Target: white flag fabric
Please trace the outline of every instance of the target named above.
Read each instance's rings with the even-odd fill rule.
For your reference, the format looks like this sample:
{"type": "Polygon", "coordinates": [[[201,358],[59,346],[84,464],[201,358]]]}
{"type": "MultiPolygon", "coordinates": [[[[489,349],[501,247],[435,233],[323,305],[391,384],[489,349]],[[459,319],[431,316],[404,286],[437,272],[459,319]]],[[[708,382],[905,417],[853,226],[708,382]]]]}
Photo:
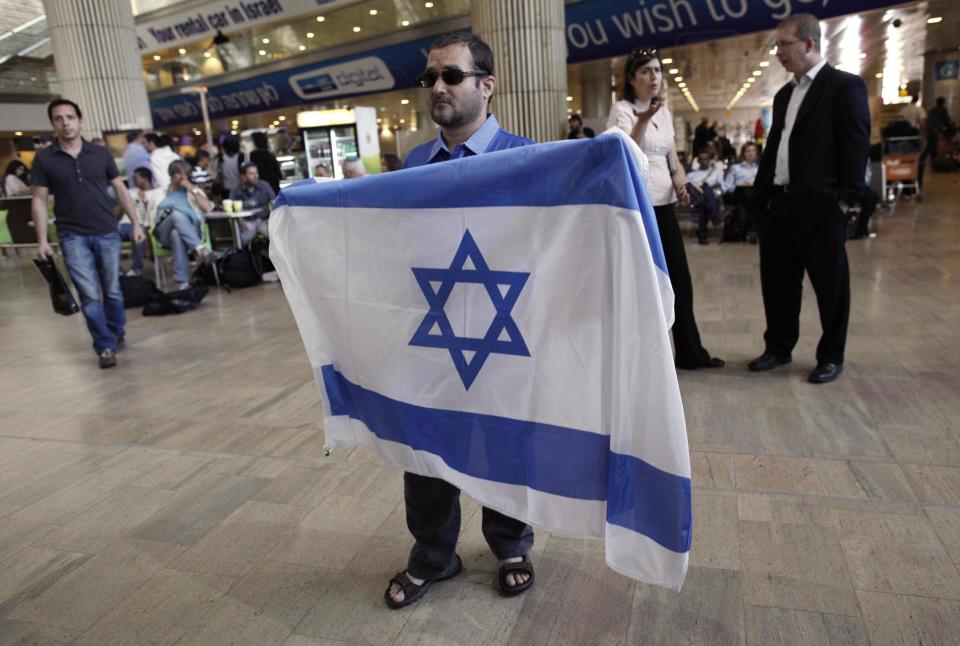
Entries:
{"type": "Polygon", "coordinates": [[[553,532],[604,539],[607,564],[616,571],[642,581],[679,589],[685,576],[691,541],[691,484],[686,430],[668,333],[673,317],[673,298],[656,223],[627,137],[609,133],[597,138],[522,147],[348,181],[297,184],[282,190],[270,219],[271,256],[296,319],[325,406],[324,429],[329,446],[361,445],[403,470],[447,480],[490,508],[553,532]]]}

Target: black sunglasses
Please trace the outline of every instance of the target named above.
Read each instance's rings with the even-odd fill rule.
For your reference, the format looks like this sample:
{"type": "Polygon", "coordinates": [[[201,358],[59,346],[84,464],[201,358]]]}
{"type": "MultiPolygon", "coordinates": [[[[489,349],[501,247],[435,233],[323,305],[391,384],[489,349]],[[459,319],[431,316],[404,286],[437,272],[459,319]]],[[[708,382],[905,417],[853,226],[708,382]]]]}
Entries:
{"type": "Polygon", "coordinates": [[[659,58],[659,50],[656,48],[635,48],[631,53],[631,58],[659,58]]]}
{"type": "Polygon", "coordinates": [[[467,76],[485,76],[490,75],[486,72],[480,71],[466,72],[456,68],[445,68],[439,73],[432,71],[427,71],[417,76],[417,80],[422,88],[432,88],[435,84],[438,78],[442,78],[443,82],[448,86],[459,85],[467,76]]]}

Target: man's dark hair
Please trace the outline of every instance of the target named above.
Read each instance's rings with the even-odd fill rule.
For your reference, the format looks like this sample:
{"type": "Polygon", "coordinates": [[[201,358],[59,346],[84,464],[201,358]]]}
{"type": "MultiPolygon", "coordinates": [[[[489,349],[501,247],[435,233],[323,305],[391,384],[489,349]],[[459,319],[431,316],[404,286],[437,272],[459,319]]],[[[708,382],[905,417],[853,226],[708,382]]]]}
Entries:
{"type": "Polygon", "coordinates": [[[74,102],[70,100],[62,98],[58,98],[50,102],[47,107],[48,117],[49,120],[52,124],[53,116],[53,112],[54,108],[65,105],[71,106],[74,110],[78,118],[82,118],[82,113],[79,106],[74,102]]]}
{"type": "Polygon", "coordinates": [[[947,100],[943,97],[937,97],[936,101],[936,105],[939,106],[944,106],[947,100]]]}
{"type": "Polygon", "coordinates": [[[784,18],[777,26],[778,30],[793,25],[797,39],[803,41],[809,38],[813,38],[814,48],[819,53],[821,49],[821,31],[818,19],[812,13],[797,13],[784,18]]]}
{"type": "MultiPolygon", "coordinates": [[[[488,75],[494,75],[494,59],[492,50],[479,36],[468,32],[452,32],[440,36],[430,45],[430,51],[456,45],[465,45],[469,47],[473,60],[473,64],[477,71],[481,71],[488,75]]],[[[479,77],[477,83],[479,84],[479,77]]]]}
{"type": "Polygon", "coordinates": [[[6,170],[4,176],[8,175],[15,174],[18,169],[22,167],[22,168],[27,169],[26,165],[20,160],[14,159],[7,165],[6,170]]]}
{"type": "Polygon", "coordinates": [[[153,145],[159,147],[163,147],[164,143],[163,137],[159,134],[154,132],[150,132],[145,135],[145,139],[153,145]]]}
{"type": "Polygon", "coordinates": [[[208,151],[204,149],[197,150],[195,157],[195,163],[199,163],[202,159],[209,159],[211,156],[208,151]]]}
{"type": "Polygon", "coordinates": [[[252,133],[252,138],[255,148],[257,149],[268,150],[268,142],[267,137],[265,133],[261,131],[256,132],[252,133]]]}
{"type": "Polygon", "coordinates": [[[224,153],[231,156],[239,153],[239,140],[233,135],[225,137],[222,141],[221,146],[224,153]]]}
{"type": "Polygon", "coordinates": [[[142,134],[142,130],[132,130],[127,132],[126,139],[128,144],[134,142],[142,134]]]}
{"type": "Polygon", "coordinates": [[[636,100],[635,92],[631,83],[631,80],[638,69],[654,59],[660,60],[658,50],[642,49],[638,49],[627,56],[626,62],[624,67],[623,92],[624,99],[632,103],[636,100]]]}
{"type": "Polygon", "coordinates": [[[568,121],[569,122],[578,121],[582,127],[583,122],[582,118],[578,113],[574,113],[569,116],[568,121]]]}
{"type": "Polygon", "coordinates": [[[240,165],[240,171],[242,175],[250,168],[257,168],[256,163],[251,161],[247,161],[240,165]]]}
{"type": "Polygon", "coordinates": [[[750,147],[754,147],[759,151],[758,145],[754,142],[750,141],[743,144],[740,154],[741,160],[745,155],[746,150],[750,147]]]}
{"type": "Polygon", "coordinates": [[[133,172],[134,175],[137,175],[142,177],[152,184],[154,180],[153,174],[151,169],[146,167],[137,167],[133,172]]]}

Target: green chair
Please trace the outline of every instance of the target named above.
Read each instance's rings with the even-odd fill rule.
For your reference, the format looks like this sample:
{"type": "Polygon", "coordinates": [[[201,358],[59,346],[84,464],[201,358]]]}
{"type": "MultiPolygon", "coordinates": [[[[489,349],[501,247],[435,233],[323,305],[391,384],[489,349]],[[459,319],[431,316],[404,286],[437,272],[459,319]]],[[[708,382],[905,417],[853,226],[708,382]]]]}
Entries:
{"type": "MultiPolygon", "coordinates": [[[[162,246],[150,230],[147,230],[146,233],[153,260],[155,275],[155,282],[161,289],[166,282],[167,273],[163,261],[168,258],[172,263],[172,252],[162,246]]],[[[205,222],[201,227],[203,237],[202,241],[207,248],[212,250],[209,229],[205,222]]],[[[219,278],[214,271],[215,279],[219,285],[219,278]]]]}

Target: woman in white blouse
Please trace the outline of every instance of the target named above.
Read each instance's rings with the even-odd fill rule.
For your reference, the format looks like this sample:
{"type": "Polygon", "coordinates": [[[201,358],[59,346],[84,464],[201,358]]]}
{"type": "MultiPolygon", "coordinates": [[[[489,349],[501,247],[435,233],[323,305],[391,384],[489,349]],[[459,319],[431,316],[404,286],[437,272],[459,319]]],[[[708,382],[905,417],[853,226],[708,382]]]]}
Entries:
{"type": "Polygon", "coordinates": [[[624,73],[623,99],[613,106],[606,127],[619,127],[634,139],[649,159],[649,175],[646,188],[655,212],[660,236],[675,298],[675,320],[672,328],[677,367],[685,369],[718,368],[725,365],[723,360],[713,357],[703,348],[693,312],[692,284],[682,237],[674,207],[677,200],[687,201],[686,176],[677,156],[672,116],[662,100],[663,76],[659,52],[655,49],[636,49],[628,56],[624,73]]]}
{"type": "Polygon", "coordinates": [[[4,191],[7,197],[11,197],[24,195],[28,195],[32,192],[26,181],[28,170],[25,164],[18,160],[12,160],[7,166],[4,178],[4,191]]]}

